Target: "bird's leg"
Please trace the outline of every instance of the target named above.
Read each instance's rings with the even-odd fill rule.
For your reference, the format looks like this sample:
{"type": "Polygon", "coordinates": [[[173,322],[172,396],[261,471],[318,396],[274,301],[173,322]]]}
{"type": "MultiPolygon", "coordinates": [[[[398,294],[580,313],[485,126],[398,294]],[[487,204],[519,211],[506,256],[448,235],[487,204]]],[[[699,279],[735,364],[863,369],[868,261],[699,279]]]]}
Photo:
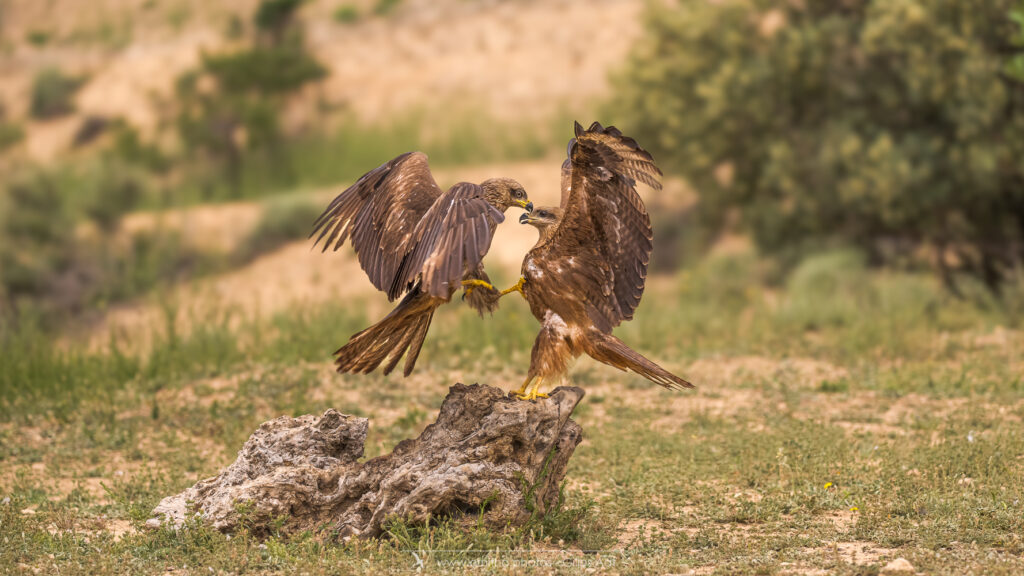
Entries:
{"type": "Polygon", "coordinates": [[[465,289],[462,297],[463,301],[476,287],[483,287],[496,292],[498,290],[491,284],[483,280],[477,279],[470,279],[468,280],[463,280],[462,285],[465,289]]]}
{"type": "Polygon", "coordinates": [[[503,296],[513,292],[519,292],[521,296],[525,298],[525,294],[523,292],[523,287],[525,283],[525,278],[521,277],[517,283],[511,287],[507,289],[500,292],[500,296],[503,296]]]}
{"type": "Polygon", "coordinates": [[[527,376],[527,377],[519,388],[515,390],[510,391],[510,394],[520,397],[525,395],[528,387],[531,382],[534,378],[533,376],[527,376]]]}
{"type": "Polygon", "coordinates": [[[544,378],[537,378],[529,393],[524,393],[527,386],[533,378],[529,376],[521,388],[514,392],[517,399],[524,400],[534,400],[540,398],[547,398],[548,394],[539,392],[538,390],[544,378]]]}
{"type": "Polygon", "coordinates": [[[543,398],[548,398],[548,394],[539,391],[539,387],[544,380],[539,378],[535,383],[532,388],[529,395],[533,398],[530,399],[543,398]]]}

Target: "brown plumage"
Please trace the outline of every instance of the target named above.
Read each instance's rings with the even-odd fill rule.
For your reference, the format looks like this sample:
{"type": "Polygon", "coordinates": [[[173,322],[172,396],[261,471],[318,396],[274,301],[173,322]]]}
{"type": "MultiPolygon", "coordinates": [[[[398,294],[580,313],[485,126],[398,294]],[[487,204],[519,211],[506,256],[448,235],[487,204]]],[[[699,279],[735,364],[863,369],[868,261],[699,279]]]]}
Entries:
{"type": "MultiPolygon", "coordinates": [[[[384,373],[388,374],[405,354],[404,375],[411,374],[435,309],[448,301],[464,280],[489,281],[481,262],[489,248],[496,226],[504,220],[504,211],[514,205],[532,209],[522,186],[508,178],[489,179],[480,184],[458,183],[445,192],[438,186],[430,172],[426,154],[411,152],[399,156],[362,176],[357,182],[337,196],[315,222],[311,237],[319,232],[313,246],[323,241],[323,250],[337,250],[350,239],[361,266],[375,287],[386,293],[391,301],[405,295],[397,307],[380,322],[354,335],[349,342],[335,353],[337,371],[368,373],[384,363],[384,373]]],[[[480,314],[496,309],[499,295],[492,289],[475,289],[465,299],[480,314]]]]}
{"type": "Polygon", "coordinates": [[[631,320],[644,290],[653,237],[648,213],[634,186],[637,180],[659,190],[661,173],[648,153],[614,127],[605,128],[596,122],[586,131],[577,122],[562,171],[562,199],[560,207],[539,207],[519,219],[521,223],[535,225],[541,233],[538,242],[524,258],[522,292],[542,326],[533,348],[528,376],[518,394],[523,396],[530,381],[538,379],[528,398],[537,397],[541,381],[563,377],[571,360],[584,352],[597,360],[623,370],[630,370],[670,389],[692,388],[691,384],[640,355],[610,333],[622,321],[631,320]]]}

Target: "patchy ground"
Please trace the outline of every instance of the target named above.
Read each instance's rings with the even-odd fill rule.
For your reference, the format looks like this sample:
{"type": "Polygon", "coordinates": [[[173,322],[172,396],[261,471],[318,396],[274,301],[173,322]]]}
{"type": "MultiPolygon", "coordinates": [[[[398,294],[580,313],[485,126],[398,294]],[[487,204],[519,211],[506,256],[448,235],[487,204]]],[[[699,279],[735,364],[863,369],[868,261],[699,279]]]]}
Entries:
{"type": "MultiPolygon", "coordinates": [[[[411,378],[336,375],[323,353],[308,359],[275,355],[275,341],[252,344],[238,360],[185,373],[134,380],[100,404],[86,400],[64,418],[24,415],[0,425],[5,466],[0,474],[0,520],[8,533],[32,534],[30,540],[0,544],[0,560],[26,571],[117,571],[116,564],[129,563],[134,571],[235,572],[243,561],[250,571],[375,572],[374,565],[402,569],[419,558],[438,570],[470,571],[483,560],[511,562],[539,573],[571,573],[578,567],[618,573],[732,574],[736,573],[821,574],[897,573],[908,565],[917,573],[1013,574],[1023,569],[1024,438],[1020,431],[1024,399],[1018,380],[1003,380],[998,365],[1019,362],[1020,333],[1004,329],[957,338],[978,344],[954,361],[963,378],[949,379],[932,369],[931,384],[917,380],[928,359],[909,357],[880,368],[797,355],[679,355],[673,345],[649,353],[699,384],[697,390],[675,393],[582,359],[573,374],[588,394],[574,416],[586,432],[567,476],[564,510],[533,525],[529,533],[494,534],[443,523],[430,529],[396,524],[383,545],[343,544],[324,534],[266,542],[226,537],[195,526],[188,535],[144,530],[142,525],[155,501],[225,467],[257,423],[284,414],[320,413],[326,406],[372,418],[367,457],[386,452],[430,422],[451,382],[482,380],[512,389],[526,365],[528,347],[513,339],[506,347],[465,340],[460,328],[481,322],[466,313],[441,314],[416,373],[411,378]]],[[[484,328],[498,332],[518,325],[514,300],[484,328]]],[[[299,329],[318,331],[319,320],[274,327],[279,343],[294,340],[299,329]]],[[[657,282],[651,297],[665,305],[670,282],[657,282]]]]}
{"type": "MultiPolygon", "coordinates": [[[[836,287],[837,299],[766,284],[757,273],[763,268],[746,243],[730,238],[706,260],[674,276],[651,276],[637,319],[618,328],[616,335],[699,386],[678,394],[581,358],[571,376],[588,393],[574,415],[586,434],[569,467],[562,508],[515,531],[489,532],[466,518],[417,527],[395,519],[384,542],[342,542],[327,531],[259,542],[244,531],[228,537],[198,525],[181,532],[141,529],[156,501],[224,468],[259,423],[281,415],[319,414],[329,407],[372,419],[366,457],[383,454],[430,423],[451,383],[480,381],[510,389],[520,384],[538,326],[521,300],[511,296],[494,316],[482,320],[457,301],[438,312],[413,376],[341,375],[333,373],[329,353],[388,309],[347,250],[321,255],[304,242],[286,245],[235,270],[181,285],[108,311],[98,324],[77,328],[57,351],[49,340],[14,341],[18,387],[4,390],[0,410],[0,565],[23,572],[98,573],[374,573],[423,566],[431,572],[565,573],[780,574],[1014,574],[1024,570],[1024,380],[1024,336],[1001,311],[950,298],[930,277],[864,270],[820,270],[822,284],[836,287]]],[[[129,217],[126,228],[177,230],[194,242],[228,249],[248,237],[259,217],[252,204],[239,204],[129,217]],[[245,229],[223,233],[225,219],[245,229]]],[[[438,172],[442,184],[503,174],[520,179],[538,204],[557,199],[557,159],[438,172]]],[[[487,263],[494,276],[510,284],[536,232],[511,221],[500,229],[487,263]]],[[[324,203],[336,190],[310,193],[324,203]]]]}

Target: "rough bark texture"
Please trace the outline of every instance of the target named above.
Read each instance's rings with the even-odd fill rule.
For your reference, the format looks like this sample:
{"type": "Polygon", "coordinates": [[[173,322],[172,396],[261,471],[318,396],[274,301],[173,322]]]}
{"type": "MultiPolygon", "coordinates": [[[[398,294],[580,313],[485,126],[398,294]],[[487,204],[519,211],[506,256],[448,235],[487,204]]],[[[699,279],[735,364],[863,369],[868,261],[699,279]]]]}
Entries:
{"type": "Polygon", "coordinates": [[[495,527],[521,524],[530,517],[530,507],[541,513],[554,504],[570,457],[583,436],[581,428],[568,417],[585,393],[578,387],[559,387],[546,399],[530,402],[509,399],[502,390],[489,386],[456,384],[450,389],[437,418],[418,438],[401,441],[392,453],[360,463],[369,421],[328,410],[320,417],[279,418],[263,423],[244,445],[236,461],[217,476],[202,481],[178,495],[162,499],[148,525],[157,526],[164,522],[180,526],[192,512],[221,531],[230,532],[243,523],[255,532],[334,529],[342,536],[378,536],[388,518],[399,517],[422,523],[429,518],[465,512],[476,514],[485,506],[484,521],[495,527]]]}

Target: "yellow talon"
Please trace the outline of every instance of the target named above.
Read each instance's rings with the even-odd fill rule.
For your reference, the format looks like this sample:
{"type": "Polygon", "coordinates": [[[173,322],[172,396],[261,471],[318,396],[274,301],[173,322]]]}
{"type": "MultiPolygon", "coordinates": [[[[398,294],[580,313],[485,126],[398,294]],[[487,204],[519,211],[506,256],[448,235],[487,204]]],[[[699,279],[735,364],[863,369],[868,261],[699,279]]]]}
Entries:
{"type": "Polygon", "coordinates": [[[509,392],[509,393],[521,398],[526,392],[528,386],[533,379],[533,377],[527,377],[521,386],[517,389],[509,392]]]}
{"type": "Polygon", "coordinates": [[[483,280],[477,279],[471,279],[467,280],[462,280],[462,287],[470,287],[469,290],[478,286],[486,288],[490,290],[496,290],[493,285],[483,280]]]}
{"type": "Polygon", "coordinates": [[[480,286],[488,289],[492,291],[497,291],[497,289],[491,284],[483,280],[477,279],[471,279],[467,280],[463,280],[462,283],[464,290],[462,297],[463,300],[471,294],[476,287],[480,286]]]}
{"type": "Polygon", "coordinates": [[[543,380],[542,378],[538,378],[532,387],[529,393],[524,393],[532,378],[527,378],[527,379],[520,388],[521,389],[511,392],[520,400],[532,400],[548,398],[548,394],[540,392],[538,390],[543,380]]]}

